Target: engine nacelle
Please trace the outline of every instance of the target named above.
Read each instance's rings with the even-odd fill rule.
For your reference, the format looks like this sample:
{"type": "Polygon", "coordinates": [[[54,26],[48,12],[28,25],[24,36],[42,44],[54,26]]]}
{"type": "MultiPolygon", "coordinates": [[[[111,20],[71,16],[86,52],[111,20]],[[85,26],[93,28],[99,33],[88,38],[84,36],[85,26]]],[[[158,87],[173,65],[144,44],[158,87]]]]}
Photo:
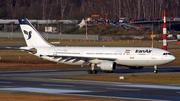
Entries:
{"type": "Polygon", "coordinates": [[[130,69],[141,69],[145,67],[142,66],[129,66],[130,69]]]}
{"type": "Polygon", "coordinates": [[[108,71],[114,71],[117,67],[117,66],[116,62],[112,61],[103,61],[99,64],[97,64],[97,67],[101,68],[101,70],[108,71]]]}

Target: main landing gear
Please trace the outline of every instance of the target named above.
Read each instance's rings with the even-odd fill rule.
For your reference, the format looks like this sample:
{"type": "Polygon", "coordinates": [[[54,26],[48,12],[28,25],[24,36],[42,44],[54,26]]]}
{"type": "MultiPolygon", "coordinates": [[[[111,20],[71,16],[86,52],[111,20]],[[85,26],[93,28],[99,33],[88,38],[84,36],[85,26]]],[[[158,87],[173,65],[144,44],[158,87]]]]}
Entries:
{"type": "Polygon", "coordinates": [[[158,69],[157,71],[158,67],[158,66],[155,65],[154,68],[154,73],[158,73],[158,69]]]}
{"type": "Polygon", "coordinates": [[[114,69],[113,71],[105,71],[105,73],[114,73],[114,69]]]}
{"type": "Polygon", "coordinates": [[[91,64],[91,70],[88,70],[88,74],[97,74],[97,70],[94,69],[95,65],[96,64],[91,64]]]}
{"type": "Polygon", "coordinates": [[[88,70],[88,74],[97,74],[97,70],[88,70]]]}

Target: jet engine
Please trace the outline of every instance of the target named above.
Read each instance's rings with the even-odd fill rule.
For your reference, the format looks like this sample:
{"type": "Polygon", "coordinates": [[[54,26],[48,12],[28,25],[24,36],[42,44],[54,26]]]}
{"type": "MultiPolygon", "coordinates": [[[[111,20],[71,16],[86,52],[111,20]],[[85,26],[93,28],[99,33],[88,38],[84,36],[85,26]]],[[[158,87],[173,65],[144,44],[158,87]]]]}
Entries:
{"type": "Polygon", "coordinates": [[[114,71],[117,67],[116,62],[112,61],[103,61],[99,64],[97,64],[97,67],[102,69],[100,70],[109,71],[114,71]]]}
{"type": "Polygon", "coordinates": [[[145,67],[142,66],[129,66],[130,69],[141,69],[145,67]]]}

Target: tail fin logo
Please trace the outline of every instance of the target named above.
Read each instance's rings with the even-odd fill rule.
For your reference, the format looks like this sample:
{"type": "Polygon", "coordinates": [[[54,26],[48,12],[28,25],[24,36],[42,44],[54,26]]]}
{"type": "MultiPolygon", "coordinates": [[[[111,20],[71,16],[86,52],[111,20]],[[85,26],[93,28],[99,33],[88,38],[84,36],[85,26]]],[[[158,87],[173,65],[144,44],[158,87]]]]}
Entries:
{"type": "Polygon", "coordinates": [[[32,31],[27,32],[29,31],[24,30],[24,32],[27,36],[28,35],[27,41],[28,40],[31,38],[32,31]]]}

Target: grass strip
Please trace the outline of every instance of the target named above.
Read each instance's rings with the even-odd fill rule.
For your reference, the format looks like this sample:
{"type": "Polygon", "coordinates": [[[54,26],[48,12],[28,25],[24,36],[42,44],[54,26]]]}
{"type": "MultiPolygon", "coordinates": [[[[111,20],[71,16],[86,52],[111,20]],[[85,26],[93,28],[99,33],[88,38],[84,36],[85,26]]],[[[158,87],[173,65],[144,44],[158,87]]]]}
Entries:
{"type": "Polygon", "coordinates": [[[119,79],[121,78],[119,77],[124,75],[114,76],[92,76],[76,77],[64,77],[67,79],[77,79],[90,80],[94,80],[109,81],[122,82],[126,82],[141,83],[145,83],[160,84],[180,84],[180,75],[176,74],[166,75],[168,74],[154,74],[152,75],[126,75],[125,74],[124,79],[119,79]]]}
{"type": "Polygon", "coordinates": [[[65,97],[51,96],[39,95],[35,95],[19,94],[14,94],[4,93],[0,93],[0,100],[3,101],[93,101],[91,100],[96,101],[115,101],[110,99],[109,100],[107,99],[108,100],[98,99],[93,99],[83,98],[69,97],[65,97]]]}

